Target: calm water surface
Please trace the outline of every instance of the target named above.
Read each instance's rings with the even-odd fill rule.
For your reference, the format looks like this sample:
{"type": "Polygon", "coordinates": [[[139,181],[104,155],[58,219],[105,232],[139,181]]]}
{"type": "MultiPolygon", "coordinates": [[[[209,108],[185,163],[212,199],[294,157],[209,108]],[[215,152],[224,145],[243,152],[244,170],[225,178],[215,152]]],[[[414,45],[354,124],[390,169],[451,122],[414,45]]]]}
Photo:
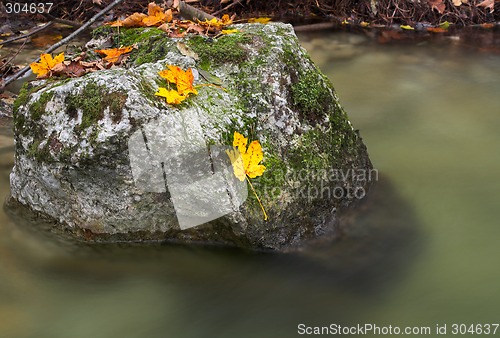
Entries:
{"type": "MultiPolygon", "coordinates": [[[[54,236],[35,230],[43,225],[0,209],[0,337],[297,337],[297,324],[326,326],[332,323],[343,325],[371,323],[379,325],[408,326],[429,326],[434,329],[436,324],[499,323],[500,299],[498,261],[500,257],[498,215],[500,158],[498,154],[500,137],[500,55],[475,52],[456,44],[426,43],[398,46],[377,45],[346,33],[327,33],[317,36],[300,36],[318,66],[330,77],[355,127],[360,130],[375,166],[381,173],[382,180],[363,216],[355,218],[344,239],[332,248],[293,256],[251,254],[219,249],[185,248],[165,245],[156,247],[80,246],[57,240],[54,236]]],[[[12,139],[8,125],[0,126],[0,197],[8,195],[8,174],[13,164],[12,139]]]]}

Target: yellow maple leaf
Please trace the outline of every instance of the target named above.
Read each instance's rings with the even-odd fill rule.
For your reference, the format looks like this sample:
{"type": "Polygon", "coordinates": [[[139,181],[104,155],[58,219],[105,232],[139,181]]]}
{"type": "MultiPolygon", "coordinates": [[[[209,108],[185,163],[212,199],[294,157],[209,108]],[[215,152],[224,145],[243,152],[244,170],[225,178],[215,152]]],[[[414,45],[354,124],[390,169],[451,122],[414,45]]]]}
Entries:
{"type": "Polygon", "coordinates": [[[128,53],[133,50],[133,46],[126,46],[128,47],[110,49],[100,50],[95,50],[96,53],[103,54],[107,57],[103,59],[112,63],[116,63],[119,60],[121,56],[128,53]]]}
{"type": "MultiPolygon", "coordinates": [[[[237,148],[240,154],[243,164],[244,171],[247,176],[251,178],[254,178],[262,175],[265,170],[265,166],[259,164],[263,159],[263,154],[262,149],[260,143],[256,140],[251,142],[247,150],[248,139],[238,132],[235,132],[233,139],[233,147],[237,148]]],[[[235,175],[242,181],[244,180],[238,176],[235,171],[235,175]]]]}
{"type": "Polygon", "coordinates": [[[168,69],[163,70],[159,72],[160,77],[164,78],[169,82],[175,84],[179,94],[188,96],[188,94],[192,93],[196,95],[198,94],[197,90],[193,87],[194,80],[194,76],[191,69],[184,71],[180,67],[172,65],[167,65],[168,69]]]}
{"type": "Polygon", "coordinates": [[[49,76],[51,72],[56,65],[61,64],[64,60],[64,52],[62,52],[53,58],[50,54],[40,54],[40,62],[34,62],[30,64],[31,71],[36,74],[38,78],[49,76]]]}
{"type": "Polygon", "coordinates": [[[272,20],[271,18],[267,17],[261,17],[259,18],[250,18],[248,19],[248,23],[257,23],[266,24],[272,20]]]}
{"type": "Polygon", "coordinates": [[[251,142],[247,149],[248,139],[238,132],[235,131],[233,138],[233,150],[226,150],[226,153],[230,159],[233,167],[233,171],[236,177],[242,182],[246,178],[256,197],[260,205],[264,215],[264,219],[267,220],[268,218],[267,214],[249,178],[254,178],[263,174],[266,168],[265,166],[259,164],[263,159],[263,152],[260,143],[256,140],[251,142]]]}
{"type": "Polygon", "coordinates": [[[156,93],[155,94],[156,96],[163,97],[165,98],[167,103],[170,104],[179,104],[187,98],[187,96],[181,95],[178,91],[174,90],[169,90],[166,88],[160,87],[156,93]]]}

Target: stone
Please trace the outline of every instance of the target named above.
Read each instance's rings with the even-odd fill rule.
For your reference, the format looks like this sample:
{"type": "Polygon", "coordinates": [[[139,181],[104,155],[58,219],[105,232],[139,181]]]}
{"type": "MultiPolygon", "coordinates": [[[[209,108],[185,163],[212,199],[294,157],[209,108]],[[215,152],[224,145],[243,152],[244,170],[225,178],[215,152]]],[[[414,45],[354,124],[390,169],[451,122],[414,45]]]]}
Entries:
{"type": "MultiPolygon", "coordinates": [[[[126,66],[90,73],[80,78],[39,80],[26,84],[14,105],[14,120],[16,151],[15,165],[10,176],[12,201],[57,221],[56,228],[85,241],[168,241],[184,243],[220,244],[260,250],[290,250],[318,238],[338,236],[338,213],[363,197],[369,188],[374,172],[365,147],[341,106],[330,82],[314,64],[299,43],[290,25],[280,23],[234,25],[240,32],[211,39],[198,36],[172,40],[155,28],[123,29],[114,44],[137,46],[128,59],[126,66]],[[262,176],[251,179],[252,187],[245,182],[233,184],[234,176],[224,149],[231,149],[235,131],[262,144],[266,169],[262,176]],[[163,80],[157,75],[167,64],[194,69],[197,84],[208,83],[204,78],[208,73],[219,85],[198,86],[198,92],[176,107],[154,95],[163,80]],[[211,162],[213,177],[204,176],[209,181],[221,172],[220,179],[203,191],[192,187],[199,182],[190,180],[199,168],[211,162]],[[184,217],[209,221],[183,230],[178,199],[183,193],[194,200],[183,199],[184,217]],[[199,57],[185,56],[177,46],[180,40],[199,57]],[[270,218],[266,221],[253,188],[270,218]],[[206,204],[215,217],[205,214],[206,204]],[[174,175],[173,168],[183,168],[174,175]],[[219,204],[219,198],[230,201],[219,204]]],[[[96,41],[117,31],[106,27],[94,32],[96,41]]]]}

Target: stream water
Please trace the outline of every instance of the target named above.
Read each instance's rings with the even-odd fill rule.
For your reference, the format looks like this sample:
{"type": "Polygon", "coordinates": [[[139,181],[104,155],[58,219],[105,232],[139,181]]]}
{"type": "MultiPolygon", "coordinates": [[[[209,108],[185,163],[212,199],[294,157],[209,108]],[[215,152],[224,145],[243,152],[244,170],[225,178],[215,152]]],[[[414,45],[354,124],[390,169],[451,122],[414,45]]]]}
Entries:
{"type": "MultiPolygon", "coordinates": [[[[348,33],[323,33],[315,35],[301,35],[301,40],[321,69],[329,76],[354,126],[360,130],[375,166],[380,172],[383,181],[373,195],[374,203],[367,213],[353,219],[345,238],[329,250],[293,255],[250,254],[232,250],[195,248],[160,245],[151,247],[110,245],[84,246],[63,242],[42,231],[36,231],[42,224],[0,209],[0,337],[72,338],[105,337],[288,337],[298,336],[298,325],[317,326],[365,324],[428,327],[435,333],[436,324],[446,325],[450,336],[453,324],[499,324],[500,297],[498,261],[500,257],[498,215],[500,158],[497,153],[500,139],[500,55],[471,49],[455,43],[432,43],[380,45],[348,33]]],[[[9,193],[8,175],[13,164],[12,136],[9,122],[0,121],[0,195],[2,199],[9,193]]]]}

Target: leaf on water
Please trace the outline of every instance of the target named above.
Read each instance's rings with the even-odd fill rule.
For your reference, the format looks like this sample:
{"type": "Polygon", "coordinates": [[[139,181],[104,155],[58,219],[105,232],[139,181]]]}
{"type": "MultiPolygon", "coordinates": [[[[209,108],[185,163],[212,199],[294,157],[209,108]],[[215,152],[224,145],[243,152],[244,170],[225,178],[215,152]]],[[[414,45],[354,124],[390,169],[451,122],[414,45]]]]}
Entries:
{"type": "Polygon", "coordinates": [[[37,76],[37,78],[44,78],[50,76],[52,71],[56,65],[61,64],[64,60],[64,51],[53,58],[50,54],[40,54],[40,62],[34,63],[29,64],[31,69],[37,76]]]}
{"type": "Polygon", "coordinates": [[[46,34],[48,35],[42,35],[32,38],[31,41],[35,46],[40,47],[44,47],[50,45],[52,45],[59,41],[63,38],[62,35],[46,34]]]}
{"type": "Polygon", "coordinates": [[[400,25],[400,28],[406,30],[413,30],[415,29],[411,26],[407,25],[400,25]]]}
{"type": "Polygon", "coordinates": [[[268,17],[260,17],[258,18],[249,18],[247,22],[250,23],[257,23],[266,24],[272,20],[272,18],[268,17]]]}
{"type": "Polygon", "coordinates": [[[100,54],[105,55],[105,56],[104,60],[115,64],[120,62],[124,60],[123,59],[124,55],[132,51],[134,47],[132,46],[126,46],[126,47],[110,49],[100,50],[95,50],[95,52],[100,54]]]}

